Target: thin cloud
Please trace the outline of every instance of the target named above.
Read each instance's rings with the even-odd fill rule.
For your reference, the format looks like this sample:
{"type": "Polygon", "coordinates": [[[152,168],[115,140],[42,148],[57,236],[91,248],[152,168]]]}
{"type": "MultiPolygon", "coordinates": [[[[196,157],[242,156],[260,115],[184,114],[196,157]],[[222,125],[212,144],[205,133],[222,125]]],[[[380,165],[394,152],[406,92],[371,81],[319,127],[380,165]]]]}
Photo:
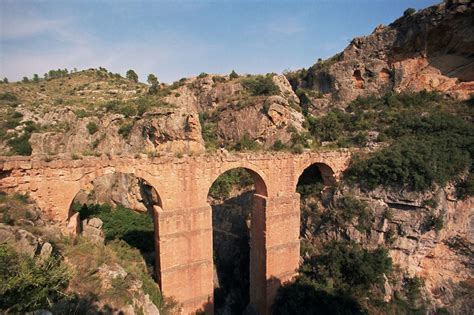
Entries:
{"type": "Polygon", "coordinates": [[[293,19],[284,18],[280,19],[274,20],[267,24],[267,29],[269,32],[284,35],[292,35],[303,32],[305,31],[305,27],[296,19],[293,19]]]}
{"type": "Polygon", "coordinates": [[[63,29],[67,22],[63,20],[49,20],[40,18],[30,19],[20,19],[17,17],[11,17],[9,18],[5,18],[2,23],[1,36],[2,40],[16,40],[34,36],[43,35],[50,33],[55,33],[59,30],[63,29]]]}

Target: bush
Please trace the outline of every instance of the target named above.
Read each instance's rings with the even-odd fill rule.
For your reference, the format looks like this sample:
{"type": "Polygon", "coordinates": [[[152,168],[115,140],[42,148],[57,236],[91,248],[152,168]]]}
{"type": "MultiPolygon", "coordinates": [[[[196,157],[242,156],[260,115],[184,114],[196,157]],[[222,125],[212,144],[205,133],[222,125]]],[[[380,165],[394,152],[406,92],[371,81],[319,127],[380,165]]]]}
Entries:
{"type": "Polygon", "coordinates": [[[466,198],[474,195],[474,175],[471,174],[473,173],[469,173],[469,174],[465,180],[461,182],[456,185],[456,193],[458,198],[462,200],[465,200],[466,198]]]}
{"type": "Polygon", "coordinates": [[[240,76],[233,70],[232,71],[229,76],[231,80],[236,79],[240,76]]]}
{"type": "Polygon", "coordinates": [[[205,145],[206,149],[211,150],[215,150],[218,146],[218,142],[217,125],[209,120],[209,115],[205,112],[199,114],[199,119],[201,126],[201,131],[202,135],[205,145]]]}
{"type": "Polygon", "coordinates": [[[199,79],[204,78],[208,76],[208,74],[204,72],[202,72],[196,77],[199,79]]]}
{"type": "Polygon", "coordinates": [[[404,11],[403,15],[406,16],[408,16],[412,15],[416,13],[416,9],[412,8],[408,8],[404,11]]]}
{"type": "Polygon", "coordinates": [[[212,79],[214,83],[218,83],[227,81],[226,80],[225,77],[217,76],[213,76],[212,79]]]}
{"type": "Polygon", "coordinates": [[[282,151],[288,148],[286,146],[281,140],[277,139],[279,140],[277,140],[273,143],[272,148],[275,151],[282,151]]]}
{"type": "Polygon", "coordinates": [[[298,277],[294,283],[284,285],[279,289],[274,306],[274,311],[278,314],[309,314],[315,310],[324,310],[321,314],[367,314],[360,301],[368,299],[374,286],[383,287],[384,275],[390,273],[392,269],[392,261],[386,249],[382,248],[371,250],[364,249],[358,244],[347,242],[332,242],[325,245],[319,253],[305,258],[298,277]]]}
{"type": "Polygon", "coordinates": [[[280,91],[277,85],[273,82],[272,77],[268,75],[266,76],[259,75],[253,77],[247,78],[242,81],[243,86],[253,95],[255,96],[266,95],[264,96],[277,95],[280,91]]]}
{"type": "Polygon", "coordinates": [[[471,166],[474,152],[474,131],[471,125],[460,118],[446,113],[433,113],[429,115],[405,117],[398,125],[392,125],[386,133],[397,140],[386,148],[371,155],[366,159],[355,158],[346,173],[346,177],[349,181],[358,182],[371,190],[380,185],[395,187],[406,186],[415,191],[422,191],[428,189],[435,183],[444,185],[471,166]]]}
{"type": "Polygon", "coordinates": [[[18,136],[9,140],[8,141],[8,145],[10,146],[12,153],[20,155],[27,156],[31,155],[32,151],[32,148],[29,142],[29,141],[31,134],[27,132],[26,132],[19,136],[18,136]]]}
{"type": "Polygon", "coordinates": [[[299,314],[343,314],[360,315],[367,314],[367,311],[362,307],[360,303],[353,298],[342,294],[330,293],[320,289],[318,285],[313,282],[298,279],[296,282],[284,285],[279,289],[272,308],[272,314],[278,315],[299,314]]]}
{"type": "Polygon", "coordinates": [[[127,105],[120,107],[119,112],[121,114],[125,116],[125,117],[129,117],[133,116],[137,114],[137,112],[136,108],[130,105],[127,105]]]}
{"type": "Polygon", "coordinates": [[[127,123],[125,124],[120,126],[118,133],[124,138],[128,138],[128,137],[130,134],[133,127],[133,123],[127,123]]]}
{"type": "Polygon", "coordinates": [[[14,93],[8,92],[3,92],[5,93],[0,93],[0,101],[17,102],[18,102],[18,98],[17,97],[14,93]]]}
{"type": "Polygon", "coordinates": [[[21,313],[49,307],[55,302],[64,297],[67,285],[71,276],[69,271],[61,262],[58,258],[54,257],[43,260],[32,258],[26,255],[16,253],[12,248],[4,244],[0,244],[0,251],[0,293],[0,309],[9,313],[21,313]]]}
{"type": "Polygon", "coordinates": [[[291,151],[296,154],[302,154],[304,151],[304,146],[300,144],[297,144],[292,146],[291,151]]]}
{"type": "Polygon", "coordinates": [[[94,122],[89,122],[86,126],[90,135],[91,135],[95,134],[98,130],[98,127],[96,123],[94,122]]]}
{"type": "Polygon", "coordinates": [[[234,145],[235,150],[240,151],[254,151],[259,149],[260,147],[259,143],[254,139],[249,136],[248,134],[244,134],[240,140],[234,145]]]}
{"type": "Polygon", "coordinates": [[[126,78],[136,83],[138,82],[138,76],[134,70],[131,69],[126,72],[126,78]]]}

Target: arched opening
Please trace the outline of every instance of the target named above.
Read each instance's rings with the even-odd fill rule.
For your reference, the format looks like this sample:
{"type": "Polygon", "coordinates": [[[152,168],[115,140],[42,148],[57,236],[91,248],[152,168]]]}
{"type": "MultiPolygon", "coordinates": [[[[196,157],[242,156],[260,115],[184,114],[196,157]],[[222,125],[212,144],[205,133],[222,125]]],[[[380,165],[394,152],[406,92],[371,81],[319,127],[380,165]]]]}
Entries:
{"type": "Polygon", "coordinates": [[[301,219],[300,228],[301,250],[303,254],[312,243],[312,236],[315,235],[315,232],[321,224],[321,214],[329,205],[332,199],[334,190],[333,187],[336,182],[333,170],[327,165],[323,163],[314,163],[305,169],[298,179],[296,190],[300,195],[300,201],[301,219]]]}
{"type": "Polygon", "coordinates": [[[101,175],[85,185],[76,195],[70,207],[69,213],[70,217],[78,213],[80,219],[79,230],[83,237],[93,242],[103,242],[107,243],[116,240],[124,241],[131,247],[139,250],[146,264],[149,275],[160,284],[158,246],[156,239],[158,229],[154,216],[162,206],[160,197],[152,185],[145,180],[129,173],[116,173],[101,175]],[[98,222],[95,218],[102,220],[101,226],[97,226],[98,222]]]}
{"type": "Polygon", "coordinates": [[[235,168],[222,174],[213,182],[208,194],[208,201],[212,208],[213,248],[214,272],[214,314],[240,314],[257,310],[257,306],[265,299],[265,213],[267,189],[263,179],[254,171],[243,168],[235,168]]]}

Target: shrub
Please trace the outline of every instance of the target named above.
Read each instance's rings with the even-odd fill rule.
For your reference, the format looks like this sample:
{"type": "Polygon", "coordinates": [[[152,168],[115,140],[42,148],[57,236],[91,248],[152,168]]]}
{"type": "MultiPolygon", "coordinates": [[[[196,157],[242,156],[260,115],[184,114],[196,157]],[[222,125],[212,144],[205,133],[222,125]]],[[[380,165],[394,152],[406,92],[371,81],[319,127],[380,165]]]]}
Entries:
{"type": "Polygon", "coordinates": [[[444,220],[443,218],[445,213],[442,210],[442,212],[437,215],[436,215],[432,213],[428,215],[425,219],[424,225],[424,229],[427,231],[434,230],[437,232],[441,231],[444,226],[444,220]]]}
{"type": "Polygon", "coordinates": [[[300,144],[297,144],[293,146],[292,147],[291,151],[294,153],[298,154],[302,154],[304,151],[304,146],[300,144]]]}
{"type": "Polygon", "coordinates": [[[240,76],[233,70],[232,71],[229,76],[231,80],[236,79],[240,76]]]}
{"type": "Polygon", "coordinates": [[[243,86],[254,96],[264,95],[268,96],[278,94],[280,90],[277,85],[273,82],[272,77],[268,75],[266,76],[259,75],[253,77],[247,78],[242,81],[243,86]]]}
{"type": "Polygon", "coordinates": [[[53,303],[64,297],[66,288],[71,275],[67,268],[63,265],[59,259],[55,257],[51,257],[45,260],[36,259],[25,255],[16,253],[12,248],[7,245],[3,244],[0,247],[0,284],[0,295],[3,297],[0,300],[0,309],[10,312],[17,313],[22,313],[48,307],[53,303]]]}
{"type": "Polygon", "coordinates": [[[355,158],[346,173],[346,178],[351,181],[357,181],[371,190],[379,185],[394,187],[406,186],[415,191],[422,191],[428,189],[435,183],[444,185],[471,166],[474,149],[474,130],[469,124],[459,117],[444,113],[433,113],[429,115],[405,117],[398,125],[392,125],[386,133],[396,140],[390,146],[370,155],[367,159],[355,158]]]}
{"type": "Polygon", "coordinates": [[[412,15],[416,13],[416,9],[412,8],[408,8],[404,11],[403,15],[406,16],[408,16],[412,15]]]}
{"type": "Polygon", "coordinates": [[[208,76],[208,74],[204,72],[202,72],[196,77],[199,79],[204,78],[208,76]]]}
{"type": "Polygon", "coordinates": [[[456,193],[458,198],[462,200],[466,199],[466,198],[474,195],[474,175],[471,174],[473,173],[469,173],[469,174],[465,180],[461,182],[456,185],[456,193]]]}
{"type": "Polygon", "coordinates": [[[280,140],[279,139],[275,141],[272,146],[272,149],[276,151],[282,151],[286,149],[287,148],[285,144],[280,140]]]}
{"type": "Polygon", "coordinates": [[[104,105],[106,111],[109,112],[116,112],[119,107],[120,107],[122,103],[120,101],[116,100],[113,100],[106,102],[104,105]]]}
{"type": "Polygon", "coordinates": [[[19,136],[18,136],[9,140],[8,141],[8,145],[10,146],[12,153],[20,155],[27,156],[31,155],[32,151],[32,148],[29,142],[29,141],[31,134],[27,132],[26,132],[19,136]]]}
{"type": "Polygon", "coordinates": [[[392,261],[386,249],[380,247],[373,250],[368,250],[355,243],[334,241],[324,246],[317,254],[304,258],[299,275],[294,283],[283,285],[279,290],[275,301],[273,310],[278,314],[307,314],[309,310],[324,310],[322,314],[367,314],[367,310],[362,307],[362,303],[358,301],[368,299],[374,286],[382,286],[384,282],[384,274],[390,273],[392,269],[392,261]]]}
{"type": "Polygon", "coordinates": [[[88,116],[88,112],[85,110],[81,108],[82,109],[78,109],[74,112],[75,114],[78,118],[83,118],[88,116]]]}
{"type": "Polygon", "coordinates": [[[128,123],[121,125],[118,131],[119,134],[124,138],[128,138],[128,137],[130,134],[133,127],[133,123],[128,123]]]}
{"type": "Polygon", "coordinates": [[[240,140],[235,144],[234,148],[238,151],[247,151],[245,150],[253,151],[258,150],[260,147],[259,143],[254,139],[249,136],[248,134],[244,134],[240,140]]]}
{"type": "Polygon", "coordinates": [[[0,101],[17,102],[18,102],[18,98],[17,97],[14,93],[8,92],[3,92],[5,93],[0,93],[0,101]]]}
{"type": "Polygon", "coordinates": [[[226,80],[225,77],[217,76],[213,76],[212,79],[214,83],[218,83],[227,81],[226,80]]]}
{"type": "Polygon", "coordinates": [[[95,134],[98,130],[98,127],[96,123],[94,122],[89,122],[86,126],[90,135],[91,135],[95,134]]]}
{"type": "Polygon", "coordinates": [[[137,112],[136,108],[130,105],[123,105],[125,106],[121,106],[118,112],[126,117],[130,117],[136,115],[137,113],[137,112]]]}
{"type": "Polygon", "coordinates": [[[201,131],[202,135],[205,145],[206,149],[211,150],[215,150],[218,146],[218,142],[217,127],[215,123],[209,121],[209,117],[207,113],[205,112],[199,114],[199,119],[201,126],[201,131]]]}
{"type": "Polygon", "coordinates": [[[136,83],[138,82],[138,76],[134,70],[131,69],[126,72],[126,78],[136,83]]]}
{"type": "Polygon", "coordinates": [[[147,81],[151,86],[156,85],[159,83],[158,80],[158,78],[153,74],[149,74],[147,78],[147,81]]]}

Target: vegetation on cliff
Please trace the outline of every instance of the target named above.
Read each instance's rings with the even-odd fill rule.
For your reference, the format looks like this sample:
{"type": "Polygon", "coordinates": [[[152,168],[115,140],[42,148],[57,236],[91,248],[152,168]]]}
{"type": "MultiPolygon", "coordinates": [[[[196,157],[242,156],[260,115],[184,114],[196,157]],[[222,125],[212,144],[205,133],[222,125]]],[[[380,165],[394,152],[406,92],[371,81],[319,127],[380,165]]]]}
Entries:
{"type": "Polygon", "coordinates": [[[18,253],[10,246],[6,244],[0,244],[0,294],[2,297],[0,300],[0,310],[15,313],[20,313],[50,307],[58,301],[64,298],[66,289],[69,281],[72,276],[71,272],[59,256],[52,256],[46,259],[39,257],[33,258],[25,254],[18,253]]]}
{"type": "Polygon", "coordinates": [[[363,157],[356,156],[351,166],[346,173],[346,178],[351,181],[357,181],[365,187],[372,189],[380,185],[388,187],[405,187],[417,191],[429,189],[434,183],[443,186],[449,181],[471,170],[474,153],[474,129],[469,121],[464,117],[464,111],[470,111],[468,105],[452,103],[444,100],[437,94],[420,93],[412,95],[387,96],[381,99],[375,98],[359,99],[350,105],[349,109],[379,111],[379,113],[371,116],[365,124],[375,126],[390,144],[381,150],[363,157]]]}

